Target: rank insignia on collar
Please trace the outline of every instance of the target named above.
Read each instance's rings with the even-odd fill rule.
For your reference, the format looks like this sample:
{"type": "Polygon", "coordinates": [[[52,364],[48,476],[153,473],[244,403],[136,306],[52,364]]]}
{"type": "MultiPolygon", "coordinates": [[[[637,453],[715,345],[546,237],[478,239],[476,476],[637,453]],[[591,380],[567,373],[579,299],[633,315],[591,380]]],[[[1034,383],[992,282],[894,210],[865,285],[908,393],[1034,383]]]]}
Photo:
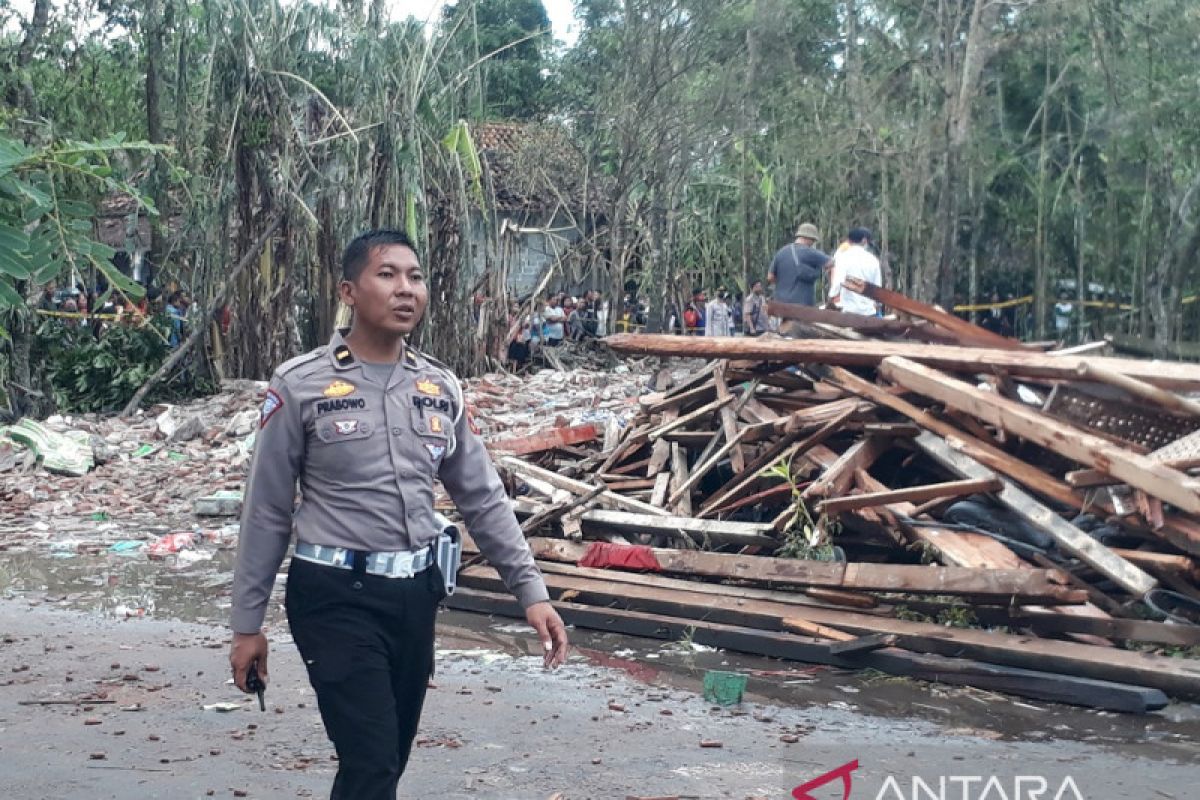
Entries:
{"type": "Polygon", "coordinates": [[[334,353],[334,358],[339,366],[347,366],[354,363],[354,358],[349,348],[343,345],[337,348],[334,353]]]}
{"type": "Polygon", "coordinates": [[[413,367],[417,366],[417,360],[415,352],[413,350],[406,348],[404,356],[407,365],[413,367]]]}
{"type": "Polygon", "coordinates": [[[434,461],[439,460],[443,455],[445,451],[445,446],[429,444],[425,444],[425,446],[434,461]]]}
{"type": "Polygon", "coordinates": [[[323,395],[330,398],[343,397],[356,391],[356,387],[352,384],[341,380],[335,380],[323,389],[323,395]]]}
{"type": "Polygon", "coordinates": [[[417,389],[420,393],[432,396],[440,396],[442,392],[441,388],[438,384],[426,379],[417,381],[416,386],[417,389]]]}

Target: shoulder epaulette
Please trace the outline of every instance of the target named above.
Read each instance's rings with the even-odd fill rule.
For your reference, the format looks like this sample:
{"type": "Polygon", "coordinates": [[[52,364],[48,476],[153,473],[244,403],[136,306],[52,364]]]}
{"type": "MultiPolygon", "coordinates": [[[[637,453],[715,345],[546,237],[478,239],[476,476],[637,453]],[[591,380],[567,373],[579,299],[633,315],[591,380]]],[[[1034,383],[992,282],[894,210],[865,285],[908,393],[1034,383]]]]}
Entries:
{"type": "Polygon", "coordinates": [[[282,377],[307,364],[311,363],[324,356],[327,351],[327,346],[323,345],[309,352],[296,357],[289,360],[280,365],[276,370],[276,375],[282,377]]]}

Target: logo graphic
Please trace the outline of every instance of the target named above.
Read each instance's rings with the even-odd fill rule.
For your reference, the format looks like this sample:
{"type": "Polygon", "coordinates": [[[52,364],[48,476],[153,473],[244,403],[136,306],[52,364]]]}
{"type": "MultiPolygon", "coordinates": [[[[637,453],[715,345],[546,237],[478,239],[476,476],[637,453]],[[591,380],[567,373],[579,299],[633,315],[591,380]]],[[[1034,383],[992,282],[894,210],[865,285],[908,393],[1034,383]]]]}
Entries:
{"type": "Polygon", "coordinates": [[[280,395],[272,389],[268,389],[260,412],[260,429],[264,427],[274,413],[284,406],[284,402],[280,395]]]}
{"type": "Polygon", "coordinates": [[[446,448],[440,445],[424,444],[425,447],[429,452],[433,460],[436,461],[440,459],[444,453],[446,448]]]}
{"type": "Polygon", "coordinates": [[[339,435],[348,435],[356,432],[359,428],[359,421],[352,419],[350,420],[337,420],[333,422],[335,430],[339,435]]]}
{"type": "Polygon", "coordinates": [[[441,396],[441,387],[435,383],[427,379],[425,380],[419,380],[416,384],[416,388],[420,393],[432,396],[441,396]]]}
{"type": "Polygon", "coordinates": [[[324,397],[334,398],[343,397],[356,391],[356,387],[350,383],[340,380],[335,380],[323,390],[324,397]]]}
{"type": "Polygon", "coordinates": [[[849,800],[852,786],[852,778],[851,773],[859,768],[859,763],[856,759],[822,775],[815,779],[795,788],[792,792],[793,800],[816,800],[808,792],[832,782],[837,779],[842,778],[843,800],[849,800]]]}

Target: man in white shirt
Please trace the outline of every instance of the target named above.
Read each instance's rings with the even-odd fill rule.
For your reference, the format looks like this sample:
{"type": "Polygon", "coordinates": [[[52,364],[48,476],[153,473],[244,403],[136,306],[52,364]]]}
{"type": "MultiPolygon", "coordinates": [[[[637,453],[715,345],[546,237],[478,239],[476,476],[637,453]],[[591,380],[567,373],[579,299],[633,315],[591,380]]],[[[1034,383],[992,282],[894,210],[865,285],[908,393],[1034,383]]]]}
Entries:
{"type": "Polygon", "coordinates": [[[834,256],[829,292],[830,303],[844,312],[870,316],[877,315],[877,306],[874,300],[842,287],[846,278],[857,278],[877,286],[882,285],[882,273],[879,260],[867,248],[871,235],[869,229],[857,227],[850,230],[848,236],[849,247],[834,256]]]}

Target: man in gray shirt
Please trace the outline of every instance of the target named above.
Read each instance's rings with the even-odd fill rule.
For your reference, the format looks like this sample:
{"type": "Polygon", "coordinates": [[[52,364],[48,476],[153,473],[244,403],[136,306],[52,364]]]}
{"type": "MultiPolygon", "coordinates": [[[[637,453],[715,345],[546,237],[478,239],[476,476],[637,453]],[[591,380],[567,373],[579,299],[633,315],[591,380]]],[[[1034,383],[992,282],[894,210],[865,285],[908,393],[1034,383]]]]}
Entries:
{"type": "Polygon", "coordinates": [[[814,246],[819,240],[819,231],[813,223],[803,223],[798,228],[794,242],[780,249],[775,255],[770,266],[768,279],[775,287],[774,299],[780,302],[808,306],[815,306],[814,284],[832,262],[829,256],[814,246]]]}
{"type": "Polygon", "coordinates": [[[448,589],[436,551],[441,528],[434,514],[434,480],[439,478],[463,517],[476,543],[526,610],[526,619],[541,638],[547,668],[562,664],[567,652],[566,626],[548,601],[547,589],[491,461],[466,412],[461,384],[446,367],[410,347],[406,340],[425,312],[429,290],[413,246],[400,231],[378,230],[358,236],[345,251],[339,297],[354,310],[350,330],[334,332],[331,342],[276,369],[262,408],[242,519],[232,594],[230,663],[237,686],[248,692],[251,667],[267,683],[268,643],[261,629],[277,573],[294,533],[297,543],[289,569],[285,604],[291,633],[305,663],[325,727],[339,757],[332,800],[395,800],[397,784],[407,763],[433,664],[436,609],[448,589]]]}

